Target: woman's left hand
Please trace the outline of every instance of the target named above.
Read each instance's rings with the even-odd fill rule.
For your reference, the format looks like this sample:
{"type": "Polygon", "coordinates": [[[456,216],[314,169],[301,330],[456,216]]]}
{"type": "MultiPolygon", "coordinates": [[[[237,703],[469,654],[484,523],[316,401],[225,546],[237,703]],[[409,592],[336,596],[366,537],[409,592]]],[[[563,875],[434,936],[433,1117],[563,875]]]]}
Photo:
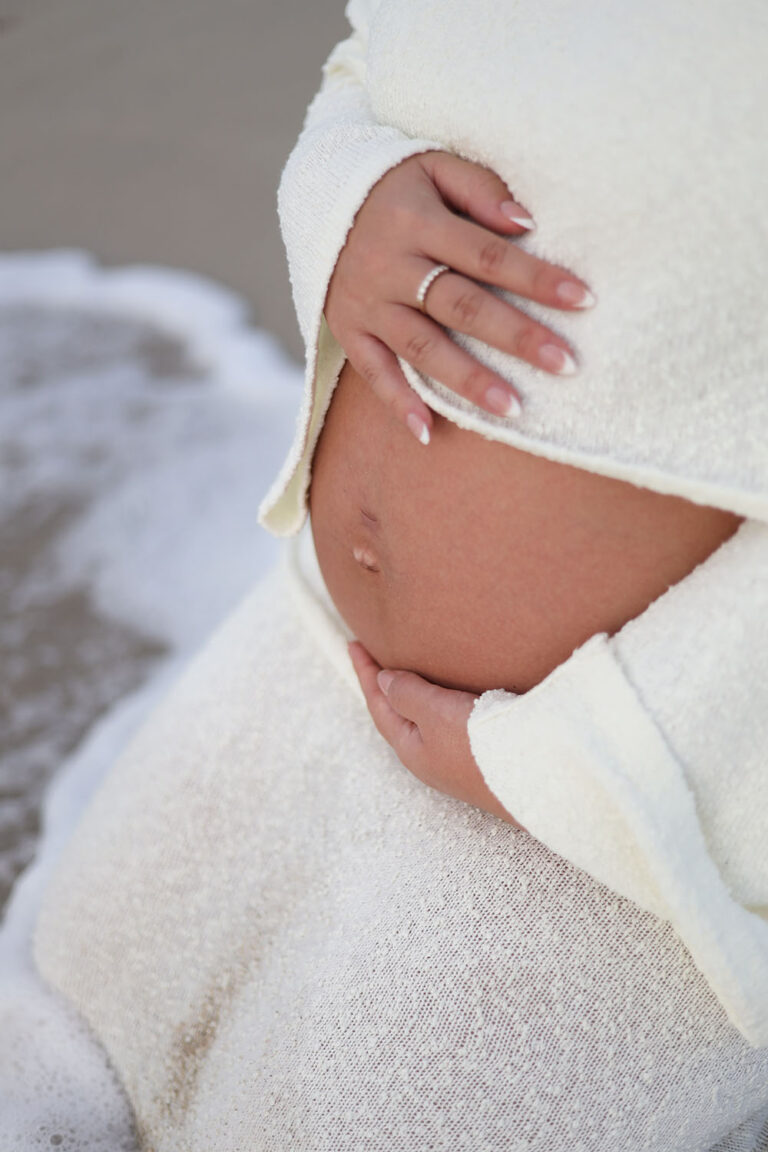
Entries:
{"type": "Polygon", "coordinates": [[[349,644],[349,652],[375,726],[408,770],[425,784],[520,827],[487,786],[471,751],[467,726],[476,698],[470,693],[442,688],[411,672],[383,670],[357,640],[349,644]]]}

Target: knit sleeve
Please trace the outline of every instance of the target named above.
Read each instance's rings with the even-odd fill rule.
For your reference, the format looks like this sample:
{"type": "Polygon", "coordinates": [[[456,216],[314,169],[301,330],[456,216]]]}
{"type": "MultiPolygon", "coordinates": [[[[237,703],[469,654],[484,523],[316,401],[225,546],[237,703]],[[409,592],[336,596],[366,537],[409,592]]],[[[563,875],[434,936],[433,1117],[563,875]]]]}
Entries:
{"type": "Polygon", "coordinates": [[[349,0],[345,12],[353,33],[335,46],[323,66],[321,87],[308,107],[301,133],[284,167],[278,187],[277,204],[295,308],[306,351],[304,400],[298,417],[295,441],[282,469],[260,507],[260,522],[276,535],[293,535],[304,523],[311,454],[346,355],[328,328],[323,312],[328,285],[338,257],[358,211],[375,183],[390,169],[414,154],[445,148],[439,142],[411,136],[376,121],[371,112],[366,89],[366,59],[369,28],[380,0],[349,0]]]}
{"type": "Polygon", "coordinates": [[[532,835],[615,891],[672,924],[736,1026],[753,1045],[768,1045],[768,526],[748,519],[722,547],[612,637],[597,633],[534,689],[520,696],[494,690],[479,697],[468,724],[472,751],[487,784],[504,806],[532,835]]]}

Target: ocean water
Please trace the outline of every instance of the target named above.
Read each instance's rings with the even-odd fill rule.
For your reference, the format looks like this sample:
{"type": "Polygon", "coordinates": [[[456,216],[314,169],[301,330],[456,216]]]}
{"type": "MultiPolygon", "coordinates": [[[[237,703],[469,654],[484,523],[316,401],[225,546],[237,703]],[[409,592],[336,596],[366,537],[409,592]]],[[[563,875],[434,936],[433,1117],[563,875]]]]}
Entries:
{"type": "Polygon", "coordinates": [[[29,956],[38,896],[87,799],[147,711],[214,627],[276,559],[277,543],[256,524],[257,507],[289,446],[303,374],[270,335],[250,325],[246,304],[221,287],[178,270],[144,267],[104,270],[83,252],[0,254],[0,906],[6,905],[0,933],[0,1148],[16,1151],[55,1147],[72,1152],[118,1152],[136,1147],[129,1108],[100,1051],[68,1008],[38,982],[29,956]]]}

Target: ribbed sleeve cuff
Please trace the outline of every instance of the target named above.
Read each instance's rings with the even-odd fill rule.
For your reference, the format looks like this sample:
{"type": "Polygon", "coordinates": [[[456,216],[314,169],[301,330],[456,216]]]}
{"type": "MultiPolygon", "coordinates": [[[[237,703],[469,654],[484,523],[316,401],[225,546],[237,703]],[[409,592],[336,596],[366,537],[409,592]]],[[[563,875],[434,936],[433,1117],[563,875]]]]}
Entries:
{"type": "Polygon", "coordinates": [[[753,1046],[768,1045],[768,922],[735,901],[707,849],[693,797],[683,771],[614,656],[606,633],[594,636],[535,688],[520,697],[494,690],[479,697],[469,722],[470,747],[487,784],[504,806],[534,837],[605,885],[672,924],[733,1023],[753,1046]]]}

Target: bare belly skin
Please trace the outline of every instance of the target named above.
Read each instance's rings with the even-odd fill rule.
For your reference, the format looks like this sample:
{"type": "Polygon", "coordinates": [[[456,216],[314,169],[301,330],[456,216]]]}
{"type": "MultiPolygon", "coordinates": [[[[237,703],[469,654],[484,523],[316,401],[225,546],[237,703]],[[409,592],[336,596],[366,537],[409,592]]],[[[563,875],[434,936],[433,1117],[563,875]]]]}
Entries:
{"type": "Polygon", "coordinates": [[[479,693],[494,687],[521,693],[536,685],[590,636],[603,630],[611,635],[705,559],[739,527],[741,517],[551,461],[484,438],[436,415],[431,445],[423,447],[389,413],[347,361],[343,369],[315,455],[310,496],[311,521],[318,559],[327,587],[341,616],[382,666],[412,670],[440,684],[479,693]]]}

